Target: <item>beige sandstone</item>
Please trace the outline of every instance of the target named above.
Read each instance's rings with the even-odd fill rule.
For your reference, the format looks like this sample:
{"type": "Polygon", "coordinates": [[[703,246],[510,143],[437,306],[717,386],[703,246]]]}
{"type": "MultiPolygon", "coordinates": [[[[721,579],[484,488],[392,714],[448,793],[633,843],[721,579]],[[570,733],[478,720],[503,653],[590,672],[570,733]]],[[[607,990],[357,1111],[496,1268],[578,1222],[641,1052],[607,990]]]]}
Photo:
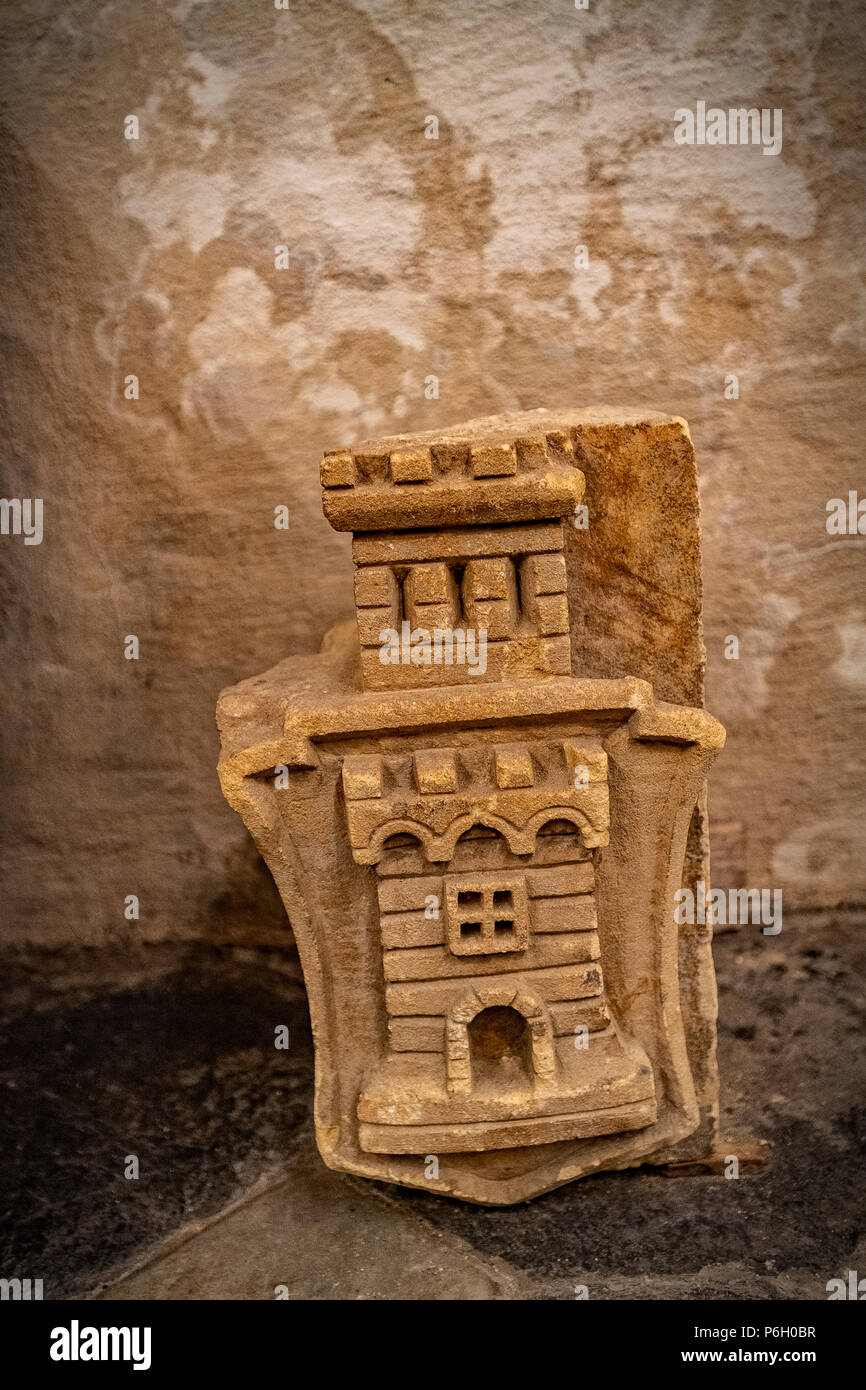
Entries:
{"type": "Polygon", "coordinates": [[[271,869],[294,930],[306,979],[316,1045],[316,1131],[322,1157],[332,1167],[486,1203],[516,1202],[601,1168],[706,1157],[713,1149],[716,1123],[715,990],[708,928],[675,925],[674,892],[709,873],[703,783],[725,732],[702,707],[703,659],[697,483],[688,429],[678,418],[635,412],[537,411],[473,421],[461,427],[387,438],[326,454],[321,469],[325,514],[336,528],[353,532],[356,620],[331,630],[319,655],[292,659],[223,693],[219,703],[222,787],[271,869]]]}
{"type": "MultiPolygon", "coordinates": [[[[214,780],[212,711],[218,690],[289,655],[317,650],[326,629],[352,613],[350,538],[323,520],[316,464],[325,448],[529,405],[624,400],[686,416],[700,457],[708,705],[728,729],[728,746],[712,777],[714,884],[783,890],[785,911],[866,903],[863,774],[866,721],[865,537],[827,535],[826,501],[863,490],[866,324],[861,276],[866,230],[859,89],[866,51],[861,0],[814,6],[631,3],[539,6],[535,0],[291,4],[172,3],[18,0],[0,15],[4,102],[2,180],[3,496],[44,498],[45,541],[0,536],[6,652],[2,943],[17,948],[116,945],[120,958],[143,943],[285,944],[292,939],[268,873],[214,780]],[[673,111],[704,96],[721,106],[784,106],[785,148],[773,159],[756,147],[675,146],[673,111]],[[124,634],[140,636],[140,661],[123,659],[124,634]],[[141,140],[123,138],[127,113],[141,117],[141,140]],[[123,397],[126,374],[139,375],[140,399],[123,397]],[[290,508],[289,530],[274,529],[274,506],[290,508]],[[126,895],[139,895],[140,919],[124,918],[126,895]],[[725,658],[727,635],[739,636],[740,660],[725,658]],[[439,140],[425,138],[427,114],[439,116],[439,140]],[[587,245],[589,266],[574,267],[575,244],[587,245]],[[727,374],[738,375],[738,398],[725,396],[727,374]]],[[[611,560],[602,599],[617,605],[653,588],[611,560]]],[[[588,431],[580,466],[592,502],[598,452],[588,431]]],[[[655,694],[689,703],[656,673],[655,694]]]]}

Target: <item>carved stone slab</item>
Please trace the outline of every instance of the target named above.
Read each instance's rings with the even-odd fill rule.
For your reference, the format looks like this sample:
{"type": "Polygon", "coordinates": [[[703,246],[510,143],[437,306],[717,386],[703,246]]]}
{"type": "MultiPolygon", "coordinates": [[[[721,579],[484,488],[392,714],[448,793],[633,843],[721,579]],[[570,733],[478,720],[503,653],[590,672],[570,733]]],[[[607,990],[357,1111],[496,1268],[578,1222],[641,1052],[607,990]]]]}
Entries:
{"type": "Polygon", "coordinates": [[[356,618],[331,632],[318,655],[292,659],[220,696],[221,784],[274,874],[295,933],[307,985],[316,1047],[316,1131],[321,1154],[331,1167],[491,1204],[520,1201],[594,1170],[703,1155],[716,1140],[715,989],[708,939],[674,923],[675,890],[707,871],[705,821],[699,808],[707,769],[725,740],[721,726],[703,709],[697,490],[685,422],[661,416],[528,412],[329,453],[321,463],[325,513],[336,528],[353,531],[356,618]]]}

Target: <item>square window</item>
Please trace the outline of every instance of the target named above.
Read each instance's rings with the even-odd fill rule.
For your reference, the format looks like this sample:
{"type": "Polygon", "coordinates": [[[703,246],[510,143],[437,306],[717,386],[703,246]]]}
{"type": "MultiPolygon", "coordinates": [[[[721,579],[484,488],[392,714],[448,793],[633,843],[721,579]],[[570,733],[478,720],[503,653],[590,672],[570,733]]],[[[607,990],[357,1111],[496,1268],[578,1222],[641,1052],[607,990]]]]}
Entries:
{"type": "Polygon", "coordinates": [[[445,877],[447,936],[449,948],[454,955],[485,955],[526,950],[529,938],[529,918],[527,890],[522,872],[480,872],[476,874],[450,875],[445,877]]]}

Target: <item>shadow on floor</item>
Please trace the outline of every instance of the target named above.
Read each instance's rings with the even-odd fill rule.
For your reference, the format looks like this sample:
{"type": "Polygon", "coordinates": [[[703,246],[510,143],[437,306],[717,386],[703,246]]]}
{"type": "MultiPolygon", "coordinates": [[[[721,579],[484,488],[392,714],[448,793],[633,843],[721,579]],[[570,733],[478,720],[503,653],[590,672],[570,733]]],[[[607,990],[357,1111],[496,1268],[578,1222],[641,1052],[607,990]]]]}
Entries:
{"type": "MultiPolygon", "coordinates": [[[[592,1298],[751,1297],[824,1298],[826,1282],[850,1269],[866,1230],[866,1061],[863,986],[866,940],[863,923],[842,915],[791,919],[778,939],[748,927],[718,939],[723,1135],[768,1138],[775,1156],[765,1174],[735,1181],[706,1176],[668,1178],[649,1170],[596,1175],[517,1208],[487,1209],[385,1185],[325,1175],[311,1139],[312,1055],[305,998],[288,974],[271,969],[266,951],[245,962],[203,957],[116,991],[43,988],[30,972],[27,990],[12,989],[0,1049],[0,1098],[4,1139],[1,1274],[44,1279],[46,1298],[82,1295],[154,1248],[184,1224],[217,1214],[265,1175],[285,1179],[286,1231],[308,1231],[309,1278],[297,1243],[291,1297],[401,1297],[393,1251],[411,1250],[413,1268],[434,1271],[447,1253],[471,1297],[569,1298],[576,1282],[589,1285],[592,1298]],[[329,1264],[315,1241],[319,1222],[331,1229],[329,1264]],[[289,1050],[273,1046],[278,1025],[289,1026],[289,1050]],[[138,1179],[123,1176],[131,1155],[138,1159],[138,1179]]],[[[198,1274],[193,1241],[182,1261],[145,1282],[151,1296],[194,1297],[198,1281],[209,1297],[273,1297],[267,1283],[283,1266],[275,1249],[267,1277],[254,1269],[242,1290],[229,1266],[222,1283],[203,1262],[198,1274]]],[[[233,1238],[265,1247],[274,1224],[267,1201],[201,1248],[233,1238]]],[[[435,1274],[409,1280],[403,1297],[429,1297],[435,1274]]]]}
{"type": "Polygon", "coordinates": [[[0,1214],[0,1273],[44,1279],[45,1297],[70,1297],[87,1292],[104,1272],[144,1250],[194,1218],[207,1217],[248,1189],[265,1171],[284,1165],[295,1149],[312,1101],[312,1049],[306,1000],[300,989],[260,965],[243,966],[198,962],[133,988],[84,998],[69,1005],[54,993],[40,1002],[39,1012],[6,1015],[0,1052],[0,1127],[4,1136],[0,1214]],[[289,1050],[275,1048],[275,1027],[289,1026],[289,1050]],[[138,1178],[126,1178],[131,1156],[138,1160],[138,1178]]]}

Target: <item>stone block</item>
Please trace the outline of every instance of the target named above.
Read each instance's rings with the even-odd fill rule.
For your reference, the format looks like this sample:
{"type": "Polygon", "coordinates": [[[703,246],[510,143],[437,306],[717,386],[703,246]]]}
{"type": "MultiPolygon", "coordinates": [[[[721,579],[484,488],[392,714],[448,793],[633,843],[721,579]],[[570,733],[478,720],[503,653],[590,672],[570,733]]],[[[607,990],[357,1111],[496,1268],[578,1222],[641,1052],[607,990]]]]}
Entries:
{"type": "Polygon", "coordinates": [[[301,948],[317,1050],[316,1137],[330,1166],[384,1180],[424,1186],[417,1155],[439,1155],[441,1191],[480,1203],[516,1202],[598,1169],[698,1158],[714,1150],[717,1095],[713,974],[708,939],[675,923],[673,894],[707,865],[703,783],[724,731],[702,708],[696,489],[688,435],[680,422],[577,415],[568,411],[523,413],[334,451],[322,462],[323,507],[335,528],[354,532],[356,625],[333,632],[316,659],[289,662],[223,699],[223,786],[273,869],[301,948]],[[460,637],[450,659],[432,660],[434,633],[460,637]],[[295,794],[278,793],[271,772],[280,763],[294,772],[295,794]],[[591,523],[582,530],[571,523],[584,496],[591,523]],[[383,663],[382,630],[396,634],[383,663]]]}

